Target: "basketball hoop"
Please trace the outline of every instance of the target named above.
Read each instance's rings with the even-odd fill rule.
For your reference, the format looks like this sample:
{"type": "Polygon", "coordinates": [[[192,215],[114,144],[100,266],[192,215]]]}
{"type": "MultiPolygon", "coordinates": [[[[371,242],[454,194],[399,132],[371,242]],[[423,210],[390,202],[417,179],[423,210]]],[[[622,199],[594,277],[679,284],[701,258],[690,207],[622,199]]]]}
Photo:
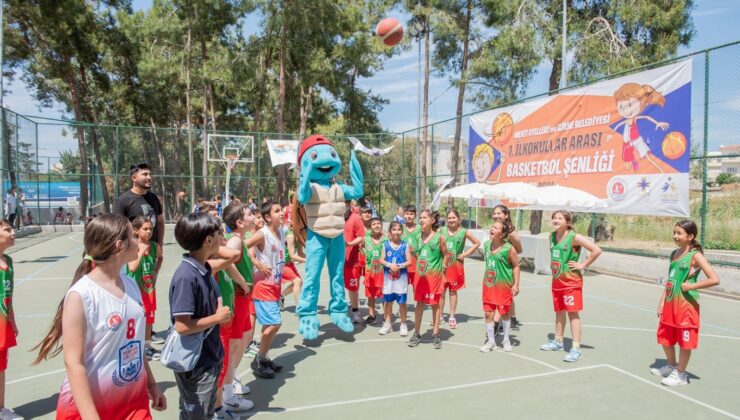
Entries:
{"type": "Polygon", "coordinates": [[[226,162],[226,168],[229,172],[230,171],[234,168],[236,164],[238,159],[238,155],[232,154],[230,154],[225,156],[226,162]]]}

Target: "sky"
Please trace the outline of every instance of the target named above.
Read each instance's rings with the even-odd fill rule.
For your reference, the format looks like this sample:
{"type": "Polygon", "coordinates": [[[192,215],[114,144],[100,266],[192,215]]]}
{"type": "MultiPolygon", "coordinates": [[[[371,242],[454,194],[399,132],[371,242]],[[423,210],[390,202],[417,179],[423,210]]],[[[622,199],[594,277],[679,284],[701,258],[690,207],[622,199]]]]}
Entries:
{"type": "MultiPolygon", "coordinates": [[[[386,62],[383,70],[377,72],[373,77],[359,80],[359,86],[390,101],[379,114],[381,125],[387,130],[394,132],[410,130],[418,126],[418,83],[419,77],[417,48],[415,44],[410,49],[401,51],[386,62]]],[[[679,50],[680,55],[735,41],[740,40],[740,30],[734,29],[740,21],[740,9],[737,5],[737,0],[697,0],[692,14],[696,33],[690,45],[679,50]]],[[[710,89],[710,93],[717,96],[711,98],[710,131],[713,135],[710,139],[710,150],[717,150],[721,144],[736,144],[740,142],[736,133],[740,130],[740,81],[715,80],[710,82],[710,88],[716,84],[722,87],[710,89]]],[[[23,83],[17,79],[11,84],[5,81],[4,106],[22,115],[41,116],[51,118],[60,118],[65,115],[63,105],[57,104],[51,108],[41,108],[34,101],[23,83]]],[[[457,89],[451,87],[448,77],[435,75],[430,80],[429,122],[446,120],[455,116],[457,89]]],[[[76,142],[71,135],[60,136],[60,127],[44,127],[39,130],[39,155],[56,157],[61,150],[76,149],[76,142]]],[[[528,97],[546,91],[548,86],[549,65],[545,63],[540,66],[527,91],[528,97]]],[[[739,46],[733,49],[733,58],[728,54],[711,63],[727,69],[728,76],[737,70],[734,57],[740,50],[739,46]]],[[[452,135],[455,123],[449,122],[435,127],[435,137],[452,135]]],[[[144,10],[151,6],[151,0],[133,0],[134,10],[144,10]]],[[[703,107],[693,107],[693,119],[702,119],[703,107]]],[[[694,80],[695,92],[699,94],[704,80],[694,80]]],[[[703,60],[695,60],[694,69],[698,75],[704,73],[695,70],[703,66],[703,60]]],[[[464,109],[465,113],[476,111],[474,104],[466,103],[464,109]]],[[[401,10],[389,15],[403,21],[405,17],[401,10]]],[[[463,124],[463,133],[467,135],[467,120],[463,124]]]]}

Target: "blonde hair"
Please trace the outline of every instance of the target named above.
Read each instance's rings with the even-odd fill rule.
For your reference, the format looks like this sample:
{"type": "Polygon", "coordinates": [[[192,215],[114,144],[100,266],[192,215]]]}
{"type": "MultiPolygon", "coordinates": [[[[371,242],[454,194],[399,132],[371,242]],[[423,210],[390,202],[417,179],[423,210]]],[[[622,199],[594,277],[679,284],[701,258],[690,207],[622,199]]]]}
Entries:
{"type": "Polygon", "coordinates": [[[482,143],[475,147],[473,157],[474,160],[484,153],[488,155],[491,161],[495,160],[494,159],[494,156],[492,147],[488,144],[486,143],[482,143]]]}
{"type": "Polygon", "coordinates": [[[642,85],[635,83],[625,83],[618,90],[614,92],[614,96],[615,100],[620,101],[632,99],[637,99],[641,102],[642,108],[651,104],[656,104],[662,106],[665,104],[665,97],[651,86],[646,84],[642,85]]]}

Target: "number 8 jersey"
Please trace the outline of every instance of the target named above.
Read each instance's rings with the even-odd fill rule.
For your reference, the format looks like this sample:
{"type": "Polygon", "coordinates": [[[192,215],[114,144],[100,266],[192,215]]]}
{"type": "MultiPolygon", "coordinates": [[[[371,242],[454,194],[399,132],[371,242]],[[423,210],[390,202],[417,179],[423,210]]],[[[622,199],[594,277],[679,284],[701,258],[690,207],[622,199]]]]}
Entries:
{"type": "MultiPolygon", "coordinates": [[[[82,299],[86,328],[83,359],[94,404],[101,419],[147,419],[152,418],[148,407],[147,376],[143,364],[143,359],[145,324],[145,315],[139,288],[133,280],[126,276],[120,276],[125,290],[123,297],[119,298],[105,290],[86,275],[77,281],[67,292],[66,296],[76,292],[82,299]]],[[[73,398],[68,379],[65,378],[59,396],[57,408],[57,419],[77,419],[81,418],[73,398]]]]}

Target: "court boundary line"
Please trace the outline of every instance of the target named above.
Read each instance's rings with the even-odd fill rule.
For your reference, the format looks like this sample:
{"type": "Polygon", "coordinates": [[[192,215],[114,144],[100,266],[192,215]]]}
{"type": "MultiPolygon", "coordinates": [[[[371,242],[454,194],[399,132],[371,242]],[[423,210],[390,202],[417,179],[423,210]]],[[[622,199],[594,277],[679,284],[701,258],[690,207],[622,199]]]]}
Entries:
{"type": "Polygon", "coordinates": [[[536,378],[552,376],[575,372],[607,367],[607,365],[599,364],[564,370],[545,372],[533,374],[508,377],[482,381],[478,381],[446,386],[386,395],[323,403],[307,405],[289,408],[277,412],[273,411],[259,411],[260,413],[279,414],[290,412],[305,411],[320,408],[325,408],[391,399],[410,397],[427,394],[469,388],[484,385],[496,384],[536,378]]]}
{"type": "Polygon", "coordinates": [[[35,379],[42,377],[47,376],[54,374],[61,373],[66,371],[66,367],[62,369],[54,370],[55,371],[50,371],[39,374],[17,379],[11,380],[6,382],[6,385],[23,382],[30,380],[35,379]]]}
{"type": "MultiPolygon", "coordinates": [[[[65,260],[75,253],[80,251],[84,249],[84,245],[75,248],[58,260],[47,264],[46,266],[40,268],[28,275],[23,278],[19,279],[15,281],[15,287],[17,287],[29,280],[34,279],[37,275],[46,271],[50,269],[61,262],[65,260]]],[[[71,235],[69,236],[64,236],[64,238],[77,243],[81,242],[71,238],[75,235],[71,235]]],[[[30,248],[39,244],[36,244],[28,248],[30,248]]]]}
{"type": "Polygon", "coordinates": [[[734,419],[740,419],[740,416],[726,411],[697,399],[678,392],[666,386],[648,380],[618,367],[606,363],[604,366],[629,377],[644,383],[665,392],[681,398],[718,413],[734,419]]]}

